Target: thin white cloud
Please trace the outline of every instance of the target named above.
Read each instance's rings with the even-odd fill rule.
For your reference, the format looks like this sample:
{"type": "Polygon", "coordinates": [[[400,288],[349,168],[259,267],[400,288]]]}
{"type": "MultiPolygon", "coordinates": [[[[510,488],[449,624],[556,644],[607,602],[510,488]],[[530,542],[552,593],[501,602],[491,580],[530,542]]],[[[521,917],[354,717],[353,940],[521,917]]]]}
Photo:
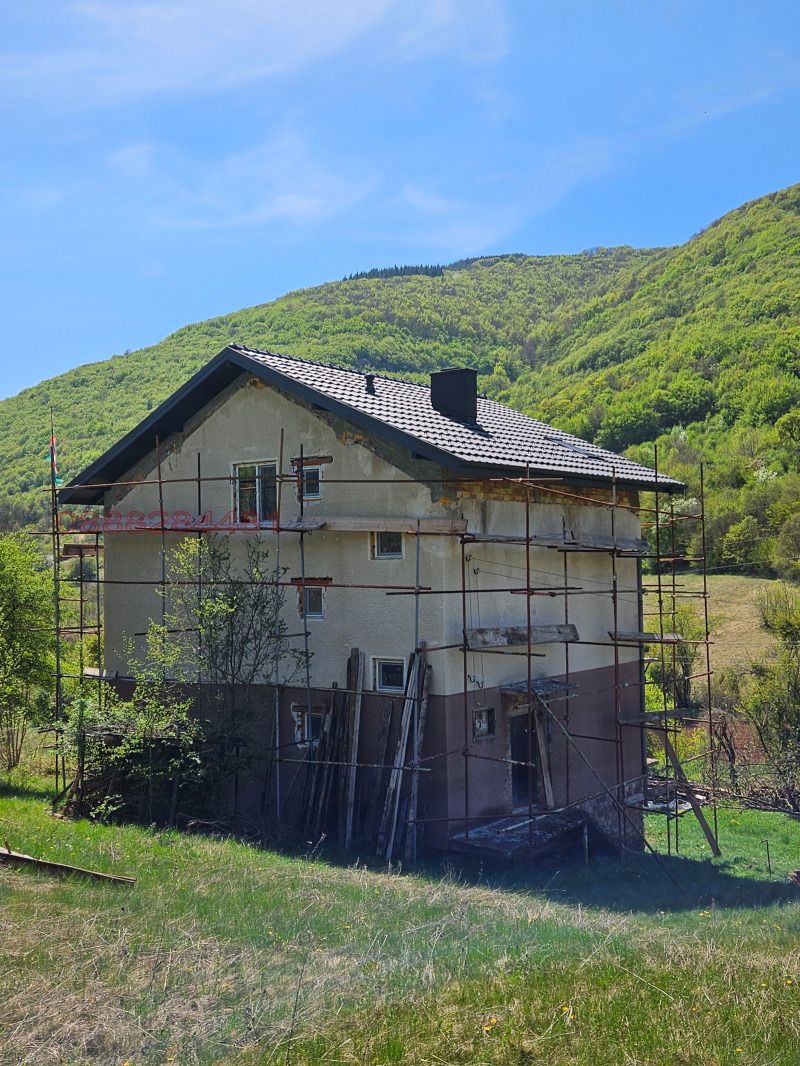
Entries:
{"type": "MultiPolygon", "coordinates": [[[[164,229],[218,229],[262,226],[272,223],[314,224],[342,214],[367,197],[375,186],[375,179],[361,169],[353,173],[351,167],[336,167],[320,160],[303,137],[295,131],[286,131],[255,148],[201,166],[190,159],[154,159],[146,182],[149,210],[155,226],[164,229]]],[[[139,145],[114,154],[124,159],[135,158],[139,145]]]]}
{"type": "Polygon", "coordinates": [[[109,106],[125,100],[166,93],[201,94],[240,87],[261,79],[295,73],[367,41],[364,62],[390,57],[399,61],[439,51],[458,49],[470,62],[499,57],[504,49],[504,21],[498,0],[335,0],[77,0],[60,13],[64,24],[62,42],[15,51],[6,44],[0,67],[0,97],[10,102],[37,101],[55,109],[109,106]]]}
{"type": "Polygon", "coordinates": [[[401,9],[394,12],[397,21],[391,52],[405,59],[412,59],[444,51],[459,51],[468,61],[477,63],[492,62],[501,58],[509,51],[509,38],[504,6],[496,0],[407,0],[401,9]]]}

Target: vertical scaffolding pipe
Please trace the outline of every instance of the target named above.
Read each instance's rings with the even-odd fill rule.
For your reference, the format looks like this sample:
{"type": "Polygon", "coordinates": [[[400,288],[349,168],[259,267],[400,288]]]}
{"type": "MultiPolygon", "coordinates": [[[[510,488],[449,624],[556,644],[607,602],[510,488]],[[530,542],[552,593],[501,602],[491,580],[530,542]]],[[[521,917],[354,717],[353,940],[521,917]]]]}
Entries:
{"type": "Polygon", "coordinates": [[[655,502],[655,560],[657,579],[658,613],[660,642],[659,649],[662,679],[663,717],[665,768],[666,804],[667,854],[671,855],[672,845],[669,775],[670,762],[667,756],[668,732],[667,697],[666,688],[663,683],[666,673],[666,668],[664,648],[664,617],[661,556],[660,499],[658,488],[659,467],[658,462],[658,446],[654,444],[655,502]]]}
{"type": "MultiPolygon", "coordinates": [[[[299,537],[301,572],[301,596],[304,642],[307,717],[307,728],[311,730],[311,698],[308,624],[306,614],[306,602],[304,533],[301,521],[300,539],[299,537]]],[[[299,485],[300,515],[302,520],[304,514],[304,492],[305,488],[304,467],[304,449],[301,442],[299,457],[299,485]]],[[[310,743],[310,758],[314,758],[313,743],[310,743]]]]}
{"type": "MultiPolygon", "coordinates": [[[[60,592],[60,536],[57,501],[54,414],[51,406],[50,413],[51,429],[50,452],[51,480],[51,527],[54,591],[54,611],[56,670],[56,719],[55,793],[59,794],[59,757],[63,704],[61,658],[60,592]]],[[[63,785],[66,789],[66,776],[63,772],[63,785]]]]}
{"type": "Polygon", "coordinates": [[[419,626],[420,592],[420,543],[421,525],[419,517],[416,524],[415,581],[415,612],[414,649],[416,653],[419,648],[419,626]]]}
{"type": "MultiPolygon", "coordinates": [[[[672,496],[670,496],[670,562],[671,584],[671,602],[669,614],[671,622],[670,631],[677,634],[677,583],[675,526],[674,503],[672,496]]],[[[677,644],[673,642],[671,646],[672,670],[672,689],[673,711],[678,712],[678,697],[677,674],[678,665],[677,644]]],[[[679,854],[679,832],[678,799],[676,794],[676,814],[674,826],[674,835],[675,853],[679,854]]],[[[676,742],[678,729],[676,724],[674,733],[676,742]]]]}
{"type": "MultiPolygon", "coordinates": [[[[527,737],[527,762],[528,821],[529,859],[532,863],[533,849],[533,787],[534,783],[533,772],[533,726],[532,667],[532,615],[531,592],[531,562],[530,558],[531,544],[530,515],[530,464],[526,465],[525,502],[525,548],[526,570],[526,613],[527,635],[526,662],[527,737]]],[[[543,762],[546,754],[539,750],[539,758],[543,762]]]]}
{"type": "Polygon", "coordinates": [[[617,553],[617,494],[616,471],[615,466],[612,470],[612,496],[611,519],[612,549],[611,555],[612,603],[614,642],[614,711],[615,721],[617,784],[616,789],[619,802],[617,808],[618,838],[621,848],[627,844],[627,820],[623,817],[621,804],[625,801],[625,773],[623,743],[623,728],[620,722],[621,708],[621,682],[619,644],[619,607],[617,553]],[[623,793],[620,798],[620,787],[623,793]]]}
{"type": "MultiPolygon", "coordinates": [[[[708,712],[709,745],[711,765],[711,780],[716,786],[717,774],[717,768],[716,747],[713,726],[710,652],[706,544],[704,488],[704,463],[700,462],[700,510],[702,559],[702,576],[706,669],[706,677],[708,712]]],[[[714,836],[718,845],[718,816],[716,796],[716,787],[712,791],[712,798],[714,822],[714,836]]]]}
{"type": "Polygon", "coordinates": [[[98,713],[101,709],[102,703],[103,680],[102,676],[104,661],[104,645],[101,636],[105,626],[101,626],[100,561],[100,533],[95,531],[95,594],[96,626],[98,679],[97,688],[97,699],[98,713]]]}
{"type": "MultiPolygon", "coordinates": [[[[161,615],[163,652],[165,653],[166,637],[165,627],[166,613],[166,547],[165,518],[163,506],[163,486],[160,453],[160,443],[159,436],[155,436],[156,450],[159,509],[161,530],[160,537],[161,572],[161,598],[162,602],[161,615]]],[[[164,654],[164,662],[167,656],[164,654]]]]}
{"type": "MultiPolygon", "coordinates": [[[[281,818],[280,770],[280,697],[279,693],[280,675],[280,617],[277,609],[280,595],[278,583],[280,579],[280,543],[282,488],[284,445],[284,430],[282,426],[280,433],[278,471],[276,491],[276,512],[275,521],[276,539],[275,562],[275,639],[276,643],[274,676],[273,680],[274,692],[273,699],[274,709],[275,775],[276,821],[280,826],[281,818]]],[[[309,740],[312,750],[311,754],[313,758],[313,735],[309,740]]],[[[304,618],[304,631],[307,623],[304,618]]],[[[266,781],[264,795],[266,799],[266,781]]]]}
{"type": "MultiPolygon", "coordinates": [[[[197,572],[197,604],[200,609],[202,602],[202,564],[200,543],[203,535],[199,527],[197,533],[198,549],[197,572]]],[[[197,471],[197,509],[198,517],[202,517],[202,491],[201,468],[201,456],[199,450],[196,457],[197,471]]],[[[202,629],[198,633],[198,650],[202,651],[202,629]]],[[[234,500],[235,508],[238,508],[238,502],[236,498],[236,489],[234,484],[234,500]]],[[[202,682],[202,676],[198,664],[198,682],[202,682]]]]}
{"type": "Polygon", "coordinates": [[[465,840],[469,841],[469,816],[470,812],[469,797],[469,760],[470,738],[469,722],[468,685],[467,609],[467,592],[465,542],[461,537],[462,622],[463,644],[462,649],[463,671],[463,717],[464,739],[464,800],[465,840]]]}
{"type": "MultiPolygon", "coordinates": [[[[569,591],[568,562],[569,552],[563,551],[564,600],[564,621],[566,627],[569,623],[569,591]]],[[[570,744],[565,740],[565,801],[568,806],[570,802],[570,744]]],[[[564,642],[565,655],[565,684],[570,685],[570,645],[568,641],[564,642]]],[[[570,700],[566,700],[564,704],[564,719],[566,730],[570,732],[570,700]]],[[[566,543],[566,520],[562,514],[562,537],[566,543]]]]}

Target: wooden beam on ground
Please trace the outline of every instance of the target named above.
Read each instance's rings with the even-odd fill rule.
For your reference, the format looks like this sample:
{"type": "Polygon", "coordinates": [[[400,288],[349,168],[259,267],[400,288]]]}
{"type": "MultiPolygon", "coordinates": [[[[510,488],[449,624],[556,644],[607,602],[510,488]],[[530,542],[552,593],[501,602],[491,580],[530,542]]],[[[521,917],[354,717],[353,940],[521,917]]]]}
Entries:
{"type": "Polygon", "coordinates": [[[528,644],[530,634],[530,644],[571,643],[579,640],[577,629],[572,623],[567,624],[535,625],[530,627],[530,633],[527,626],[504,626],[468,629],[463,632],[469,650],[480,650],[486,648],[493,648],[523,646],[528,644]]]}
{"type": "Polygon", "coordinates": [[[70,865],[40,859],[21,853],[12,850],[6,841],[4,843],[4,848],[0,850],[0,862],[10,865],[29,865],[49,873],[60,876],[71,875],[76,875],[93,879],[115,883],[132,885],[136,882],[135,878],[118,875],[107,874],[70,865]]]}

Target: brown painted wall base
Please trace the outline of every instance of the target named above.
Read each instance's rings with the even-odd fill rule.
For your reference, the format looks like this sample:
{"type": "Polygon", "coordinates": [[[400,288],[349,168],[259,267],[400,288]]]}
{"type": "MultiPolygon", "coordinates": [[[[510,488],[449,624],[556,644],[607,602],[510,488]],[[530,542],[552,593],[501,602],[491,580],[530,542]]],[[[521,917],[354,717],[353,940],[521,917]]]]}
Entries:
{"type": "MultiPolygon", "coordinates": [[[[630,848],[641,848],[642,813],[626,805],[641,803],[643,763],[642,732],[637,726],[616,727],[617,718],[638,713],[640,696],[638,663],[620,666],[618,698],[613,667],[571,675],[572,690],[548,697],[549,714],[537,698],[532,703],[530,720],[524,695],[507,695],[498,688],[464,695],[430,696],[419,777],[418,817],[422,846],[446,851],[452,835],[497,819],[546,809],[545,766],[549,764],[553,809],[580,804],[615,842],[630,848]],[[539,749],[533,716],[539,714],[544,750],[539,749]],[[529,724],[534,768],[518,765],[527,761],[529,724]],[[628,814],[623,815],[605,791],[618,795],[628,814]],[[562,723],[573,739],[568,740],[558,723],[562,723]]],[[[285,689],[281,694],[277,751],[272,688],[252,687],[247,694],[247,712],[240,723],[247,764],[236,780],[227,781],[213,797],[217,818],[235,817],[247,826],[291,834],[301,840],[303,787],[312,753],[302,734],[307,716],[307,695],[305,689],[285,689]]],[[[403,698],[400,694],[368,693],[363,696],[354,811],[354,845],[373,850],[389,771],[375,766],[384,701],[392,700],[392,715],[385,764],[395,760],[403,698]]],[[[197,714],[208,719],[218,713],[207,687],[198,688],[197,714]]],[[[312,715],[321,714],[331,692],[315,690],[311,693],[312,715]]],[[[402,773],[402,788],[409,788],[412,772],[402,773]]],[[[336,836],[334,818],[329,836],[336,836]]]]}

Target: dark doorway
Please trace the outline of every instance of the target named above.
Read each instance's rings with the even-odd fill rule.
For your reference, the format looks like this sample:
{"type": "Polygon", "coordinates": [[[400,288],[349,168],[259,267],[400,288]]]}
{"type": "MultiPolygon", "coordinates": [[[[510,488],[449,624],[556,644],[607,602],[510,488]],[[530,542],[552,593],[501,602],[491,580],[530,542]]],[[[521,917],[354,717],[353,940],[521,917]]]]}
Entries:
{"type": "Polygon", "coordinates": [[[512,761],[512,805],[514,809],[532,804],[536,806],[537,800],[536,739],[534,724],[531,720],[531,741],[529,747],[529,719],[526,713],[509,718],[510,742],[510,757],[512,761]],[[530,761],[534,764],[530,767],[518,764],[530,761]]]}

